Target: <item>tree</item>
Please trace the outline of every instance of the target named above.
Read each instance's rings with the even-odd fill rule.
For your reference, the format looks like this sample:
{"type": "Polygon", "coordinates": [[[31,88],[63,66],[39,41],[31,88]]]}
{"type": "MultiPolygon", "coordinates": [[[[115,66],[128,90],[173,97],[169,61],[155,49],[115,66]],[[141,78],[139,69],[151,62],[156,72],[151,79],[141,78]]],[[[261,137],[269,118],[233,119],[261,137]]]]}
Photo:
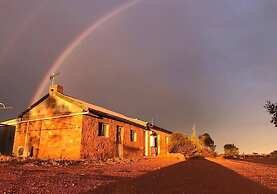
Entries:
{"type": "Polygon", "coordinates": [[[196,126],[194,125],[192,129],[192,133],[190,137],[191,142],[194,144],[198,153],[201,153],[203,149],[202,145],[198,137],[197,138],[196,130],[196,126]]]}
{"type": "Polygon", "coordinates": [[[273,158],[277,158],[277,150],[276,150],[272,152],[271,151],[270,156],[273,158]]]}
{"type": "Polygon", "coordinates": [[[205,133],[199,136],[199,140],[203,147],[208,149],[213,152],[215,151],[216,146],[213,139],[211,137],[208,133],[205,133]]]}
{"type": "Polygon", "coordinates": [[[273,103],[270,102],[272,101],[267,101],[264,107],[271,116],[272,117],[271,120],[271,124],[272,122],[275,126],[276,128],[277,126],[277,103],[273,104],[273,103]]]}
{"type": "Polygon", "coordinates": [[[234,158],[239,156],[239,148],[238,148],[233,144],[227,144],[225,145],[224,146],[224,154],[225,152],[224,157],[227,158],[234,158]]]}
{"type": "Polygon", "coordinates": [[[196,147],[190,139],[190,138],[185,135],[181,133],[174,133],[171,135],[171,139],[170,143],[169,148],[170,153],[180,153],[188,157],[190,157],[197,152],[196,147]]]}

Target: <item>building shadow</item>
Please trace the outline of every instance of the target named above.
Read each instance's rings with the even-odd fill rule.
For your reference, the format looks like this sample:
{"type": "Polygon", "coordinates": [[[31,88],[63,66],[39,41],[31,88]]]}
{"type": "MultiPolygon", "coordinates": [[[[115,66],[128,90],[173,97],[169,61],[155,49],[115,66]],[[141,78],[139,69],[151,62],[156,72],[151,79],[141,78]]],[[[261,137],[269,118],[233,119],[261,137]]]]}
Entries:
{"type": "Polygon", "coordinates": [[[132,179],[122,180],[102,186],[87,193],[96,194],[272,194],[277,193],[276,191],[271,190],[264,186],[252,181],[247,178],[242,176],[231,170],[213,162],[203,159],[199,159],[195,160],[191,160],[173,165],[132,179]]]}

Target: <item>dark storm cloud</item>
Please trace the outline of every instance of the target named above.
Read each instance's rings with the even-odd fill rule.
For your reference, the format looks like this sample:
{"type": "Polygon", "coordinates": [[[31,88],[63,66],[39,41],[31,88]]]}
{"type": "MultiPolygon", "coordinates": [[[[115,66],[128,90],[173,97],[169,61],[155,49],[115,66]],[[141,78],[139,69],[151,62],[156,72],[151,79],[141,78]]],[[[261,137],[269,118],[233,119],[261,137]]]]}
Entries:
{"type": "MultiPolygon", "coordinates": [[[[277,3],[273,0],[236,0],[232,1],[222,0],[203,1],[187,0],[152,0],[141,2],[136,6],[105,24],[83,42],[64,63],[60,70],[62,72],[60,80],[70,94],[136,117],[148,120],[152,118],[162,126],[190,133],[190,129],[195,122],[201,131],[208,130],[221,148],[224,143],[237,143],[245,152],[256,151],[264,151],[268,152],[276,147],[275,139],[277,132],[268,122],[268,116],[261,107],[266,99],[277,99],[277,95],[275,91],[277,78],[274,74],[277,70],[276,59],[277,44],[276,33],[277,3]]],[[[25,31],[21,34],[12,50],[0,61],[1,67],[0,100],[15,106],[14,113],[21,111],[27,105],[46,71],[70,41],[97,19],[125,1],[64,1],[55,2],[48,1],[37,17],[29,22],[25,31]]],[[[26,18],[30,18],[31,12],[40,5],[36,0],[22,3],[18,1],[8,1],[0,4],[0,30],[1,52],[26,18]]],[[[10,114],[1,113],[0,118],[9,118],[10,114]]]]}
{"type": "Polygon", "coordinates": [[[95,1],[84,1],[80,4],[75,1],[46,1],[48,0],[38,1],[29,0],[24,2],[15,0],[13,1],[1,1],[0,4],[0,40],[1,44],[0,51],[0,64],[1,68],[0,75],[1,79],[0,86],[1,90],[0,101],[4,102],[13,106],[14,110],[7,113],[1,113],[0,118],[2,119],[14,116],[24,109],[29,103],[32,96],[46,72],[50,67],[53,61],[64,49],[70,41],[92,22],[124,1],[112,0],[107,3],[99,0],[95,1]],[[5,49],[9,46],[9,50],[5,49]]]}

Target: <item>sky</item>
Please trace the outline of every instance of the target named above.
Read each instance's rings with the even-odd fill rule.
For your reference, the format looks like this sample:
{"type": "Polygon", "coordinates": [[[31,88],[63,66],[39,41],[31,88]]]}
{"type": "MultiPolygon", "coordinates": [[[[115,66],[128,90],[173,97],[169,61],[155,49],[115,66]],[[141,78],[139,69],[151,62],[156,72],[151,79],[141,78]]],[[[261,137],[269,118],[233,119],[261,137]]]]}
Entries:
{"type": "MultiPolygon", "coordinates": [[[[224,144],[233,143],[237,145],[242,153],[268,153],[277,149],[277,129],[270,122],[270,117],[263,107],[267,99],[277,103],[276,85],[277,81],[277,36],[277,2],[273,0],[166,0],[138,0],[131,6],[114,15],[100,25],[75,46],[60,64],[56,71],[61,72],[57,82],[64,86],[65,93],[130,116],[149,121],[153,119],[156,124],[164,128],[189,134],[194,123],[198,134],[208,132],[216,142],[218,152],[222,152],[224,144]]],[[[133,2],[132,0],[62,0],[58,1],[42,0],[28,0],[24,1],[14,0],[1,0],[0,6],[0,101],[14,108],[0,113],[0,120],[12,119],[28,107],[51,67],[71,43],[85,31],[118,8],[133,2]]],[[[41,96],[47,93],[47,87],[44,87],[41,96]]]]}

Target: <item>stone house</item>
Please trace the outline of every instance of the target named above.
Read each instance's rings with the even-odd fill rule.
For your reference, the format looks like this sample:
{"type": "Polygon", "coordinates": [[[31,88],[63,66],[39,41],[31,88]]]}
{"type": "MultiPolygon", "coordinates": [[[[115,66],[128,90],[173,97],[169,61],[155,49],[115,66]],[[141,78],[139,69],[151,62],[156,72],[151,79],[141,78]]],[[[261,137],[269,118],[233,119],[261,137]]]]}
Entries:
{"type": "Polygon", "coordinates": [[[42,159],[68,159],[72,160],[85,159],[102,159],[118,157],[121,158],[134,158],[145,157],[166,156],[168,152],[169,139],[171,132],[143,121],[131,118],[124,115],[77,99],[64,94],[63,89],[60,85],[54,85],[49,87],[49,93],[31,106],[18,117],[13,150],[13,155],[21,157],[30,157],[42,159]]]}

